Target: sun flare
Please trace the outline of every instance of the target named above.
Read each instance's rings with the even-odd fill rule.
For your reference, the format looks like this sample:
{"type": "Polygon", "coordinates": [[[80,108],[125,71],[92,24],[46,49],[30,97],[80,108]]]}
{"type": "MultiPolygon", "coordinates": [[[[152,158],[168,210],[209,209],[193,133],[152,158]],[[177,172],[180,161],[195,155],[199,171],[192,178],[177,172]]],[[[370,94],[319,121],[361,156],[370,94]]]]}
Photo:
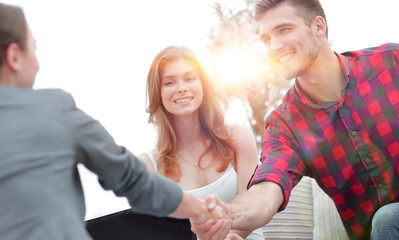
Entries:
{"type": "Polygon", "coordinates": [[[241,48],[234,48],[221,52],[215,56],[213,67],[215,72],[223,83],[236,85],[242,82],[249,81],[255,76],[257,72],[261,70],[260,66],[261,62],[256,54],[252,51],[247,49],[241,48]]]}

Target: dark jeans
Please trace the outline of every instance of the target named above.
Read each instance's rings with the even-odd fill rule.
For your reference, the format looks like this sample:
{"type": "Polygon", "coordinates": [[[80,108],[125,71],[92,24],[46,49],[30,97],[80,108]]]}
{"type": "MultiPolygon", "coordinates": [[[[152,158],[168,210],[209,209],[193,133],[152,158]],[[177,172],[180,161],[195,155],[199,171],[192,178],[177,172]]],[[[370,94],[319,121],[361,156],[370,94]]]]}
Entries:
{"type": "Polygon", "coordinates": [[[98,218],[86,221],[86,228],[94,240],[116,240],[114,239],[122,240],[126,239],[133,240],[165,240],[169,239],[178,240],[193,240],[197,238],[191,231],[191,227],[189,221],[186,219],[175,219],[166,217],[162,218],[146,215],[133,213],[129,210],[126,210],[98,218]]]}

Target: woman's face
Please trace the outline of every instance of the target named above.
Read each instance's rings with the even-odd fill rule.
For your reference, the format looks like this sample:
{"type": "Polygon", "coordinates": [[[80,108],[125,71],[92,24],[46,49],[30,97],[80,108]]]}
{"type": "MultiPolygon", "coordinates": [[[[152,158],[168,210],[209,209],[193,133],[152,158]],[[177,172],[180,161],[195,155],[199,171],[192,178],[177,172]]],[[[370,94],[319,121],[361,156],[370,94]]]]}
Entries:
{"type": "Polygon", "coordinates": [[[187,116],[197,112],[203,100],[203,91],[200,76],[196,69],[181,57],[164,65],[160,72],[161,84],[161,96],[162,102],[166,110],[170,113],[177,116],[187,116]]]}

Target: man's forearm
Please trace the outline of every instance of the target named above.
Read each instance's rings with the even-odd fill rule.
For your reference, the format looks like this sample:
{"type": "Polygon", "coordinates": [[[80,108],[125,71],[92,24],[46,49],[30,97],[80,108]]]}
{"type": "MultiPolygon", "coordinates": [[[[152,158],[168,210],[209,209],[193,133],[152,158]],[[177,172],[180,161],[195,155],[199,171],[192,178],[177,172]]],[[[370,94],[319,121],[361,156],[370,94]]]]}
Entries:
{"type": "Polygon", "coordinates": [[[232,222],[232,229],[236,229],[246,231],[252,231],[257,228],[262,226],[269,222],[283,202],[283,194],[280,186],[272,182],[263,182],[253,186],[246,192],[241,193],[235,197],[232,201],[227,204],[228,205],[232,222]]]}

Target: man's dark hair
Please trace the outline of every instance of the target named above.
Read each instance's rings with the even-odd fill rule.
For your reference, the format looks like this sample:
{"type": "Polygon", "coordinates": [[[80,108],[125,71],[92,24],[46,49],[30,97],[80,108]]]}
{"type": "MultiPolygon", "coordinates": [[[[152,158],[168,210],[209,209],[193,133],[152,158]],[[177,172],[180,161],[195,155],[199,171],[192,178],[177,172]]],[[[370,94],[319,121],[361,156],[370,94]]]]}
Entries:
{"type": "MultiPolygon", "coordinates": [[[[255,21],[259,21],[262,17],[268,10],[277,6],[283,3],[289,4],[296,9],[298,14],[304,21],[309,27],[312,22],[317,16],[322,16],[325,20],[327,26],[327,20],[325,15],[324,10],[319,0],[260,0],[257,4],[255,10],[255,21]]],[[[326,25],[326,36],[328,36],[328,28],[326,25]]]]}

